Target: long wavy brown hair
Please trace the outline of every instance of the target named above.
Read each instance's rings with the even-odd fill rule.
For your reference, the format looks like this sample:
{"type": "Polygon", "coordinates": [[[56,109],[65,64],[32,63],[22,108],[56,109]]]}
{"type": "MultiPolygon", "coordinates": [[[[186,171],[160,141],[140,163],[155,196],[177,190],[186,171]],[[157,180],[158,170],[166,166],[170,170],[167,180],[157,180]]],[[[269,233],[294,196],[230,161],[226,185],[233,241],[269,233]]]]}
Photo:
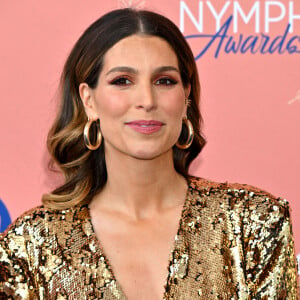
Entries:
{"type": "MultiPolygon", "coordinates": [[[[58,115],[48,135],[48,149],[52,158],[52,164],[56,165],[64,175],[65,182],[50,193],[43,195],[43,202],[46,206],[56,208],[66,208],[89,202],[103,187],[107,180],[107,173],[105,160],[104,143],[95,151],[88,150],[84,144],[83,131],[87,118],[79,93],[79,85],[85,81],[91,88],[95,88],[102,68],[104,55],[110,48],[122,39],[135,34],[151,35],[164,39],[173,49],[177,56],[182,80],[184,87],[191,86],[189,98],[191,103],[187,111],[187,116],[193,126],[195,134],[192,145],[187,150],[181,150],[174,146],[173,151],[174,164],[176,171],[184,176],[188,176],[188,169],[191,162],[199,153],[205,144],[205,140],[200,133],[202,120],[199,109],[200,87],[197,69],[192,52],[184,37],[174,23],[162,15],[149,11],[126,8],[112,11],[106,14],[93,23],[82,35],[73,48],[65,64],[60,83],[61,105],[58,115]]],[[[184,125],[179,140],[180,144],[186,141],[188,132],[184,125]]]]}

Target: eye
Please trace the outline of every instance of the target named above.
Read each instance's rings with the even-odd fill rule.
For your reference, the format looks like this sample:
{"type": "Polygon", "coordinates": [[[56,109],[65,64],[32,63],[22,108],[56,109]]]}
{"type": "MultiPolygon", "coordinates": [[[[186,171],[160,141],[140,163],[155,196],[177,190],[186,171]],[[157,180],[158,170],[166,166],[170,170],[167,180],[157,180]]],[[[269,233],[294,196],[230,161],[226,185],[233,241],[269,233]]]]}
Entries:
{"type": "Polygon", "coordinates": [[[115,79],[114,78],[111,82],[110,80],[110,84],[115,85],[123,86],[130,85],[132,83],[128,78],[124,77],[119,77],[115,79]]]}
{"type": "Polygon", "coordinates": [[[160,78],[157,80],[155,82],[156,85],[164,85],[168,86],[177,84],[177,81],[168,77],[164,77],[160,78]]]}

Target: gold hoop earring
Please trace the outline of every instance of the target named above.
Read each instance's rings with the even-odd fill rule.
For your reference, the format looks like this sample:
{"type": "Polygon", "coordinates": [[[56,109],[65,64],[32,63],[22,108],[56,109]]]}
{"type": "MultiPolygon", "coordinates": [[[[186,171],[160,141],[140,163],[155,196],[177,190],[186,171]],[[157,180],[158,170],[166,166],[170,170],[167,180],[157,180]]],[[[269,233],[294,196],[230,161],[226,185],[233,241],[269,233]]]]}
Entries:
{"type": "Polygon", "coordinates": [[[194,132],[192,124],[187,118],[188,117],[184,117],[182,121],[184,122],[188,129],[188,136],[187,140],[184,144],[180,144],[177,140],[176,145],[179,149],[184,149],[182,150],[189,148],[193,141],[194,136],[194,132]]]}
{"type": "Polygon", "coordinates": [[[102,142],[102,136],[100,128],[100,121],[98,118],[96,121],[87,119],[89,120],[87,122],[85,125],[83,134],[85,146],[90,150],[95,150],[99,148],[102,142]],[[96,122],[97,136],[96,143],[93,145],[90,140],[89,131],[90,133],[90,128],[93,122],[96,122]]]}

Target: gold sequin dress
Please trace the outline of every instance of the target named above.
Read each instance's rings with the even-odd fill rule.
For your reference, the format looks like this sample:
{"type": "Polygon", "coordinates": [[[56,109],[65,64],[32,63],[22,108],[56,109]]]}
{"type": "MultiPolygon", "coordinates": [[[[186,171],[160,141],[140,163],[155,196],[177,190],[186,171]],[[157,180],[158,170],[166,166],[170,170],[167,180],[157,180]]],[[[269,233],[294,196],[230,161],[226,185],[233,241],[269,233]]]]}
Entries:
{"type": "MultiPolygon", "coordinates": [[[[190,176],[188,190],[172,252],[169,257],[168,274],[165,284],[164,300],[171,299],[181,300],[196,299],[297,299],[296,265],[288,203],[265,192],[249,186],[236,184],[215,183],[190,176]]],[[[127,299],[115,277],[93,229],[87,204],[69,209],[63,210],[48,209],[42,206],[29,211],[15,221],[1,237],[0,242],[0,299],[107,299],[127,299]]]]}

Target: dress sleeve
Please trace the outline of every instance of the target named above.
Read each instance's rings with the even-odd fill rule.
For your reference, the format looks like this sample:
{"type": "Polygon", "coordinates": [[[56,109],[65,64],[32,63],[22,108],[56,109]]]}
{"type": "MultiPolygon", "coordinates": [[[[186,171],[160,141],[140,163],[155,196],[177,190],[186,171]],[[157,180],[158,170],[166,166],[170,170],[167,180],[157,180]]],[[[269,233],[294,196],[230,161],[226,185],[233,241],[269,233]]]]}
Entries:
{"type": "Polygon", "coordinates": [[[4,234],[0,234],[0,299],[37,299],[37,298],[34,292],[34,279],[30,271],[30,266],[26,249],[26,239],[21,235],[17,234],[18,229],[12,228],[14,229],[9,230],[4,234]]]}
{"type": "Polygon", "coordinates": [[[253,197],[253,201],[249,201],[244,214],[244,245],[245,263],[244,267],[246,280],[250,295],[250,299],[298,299],[299,295],[297,289],[297,280],[296,263],[291,223],[288,202],[284,200],[260,196],[253,197]]]}

